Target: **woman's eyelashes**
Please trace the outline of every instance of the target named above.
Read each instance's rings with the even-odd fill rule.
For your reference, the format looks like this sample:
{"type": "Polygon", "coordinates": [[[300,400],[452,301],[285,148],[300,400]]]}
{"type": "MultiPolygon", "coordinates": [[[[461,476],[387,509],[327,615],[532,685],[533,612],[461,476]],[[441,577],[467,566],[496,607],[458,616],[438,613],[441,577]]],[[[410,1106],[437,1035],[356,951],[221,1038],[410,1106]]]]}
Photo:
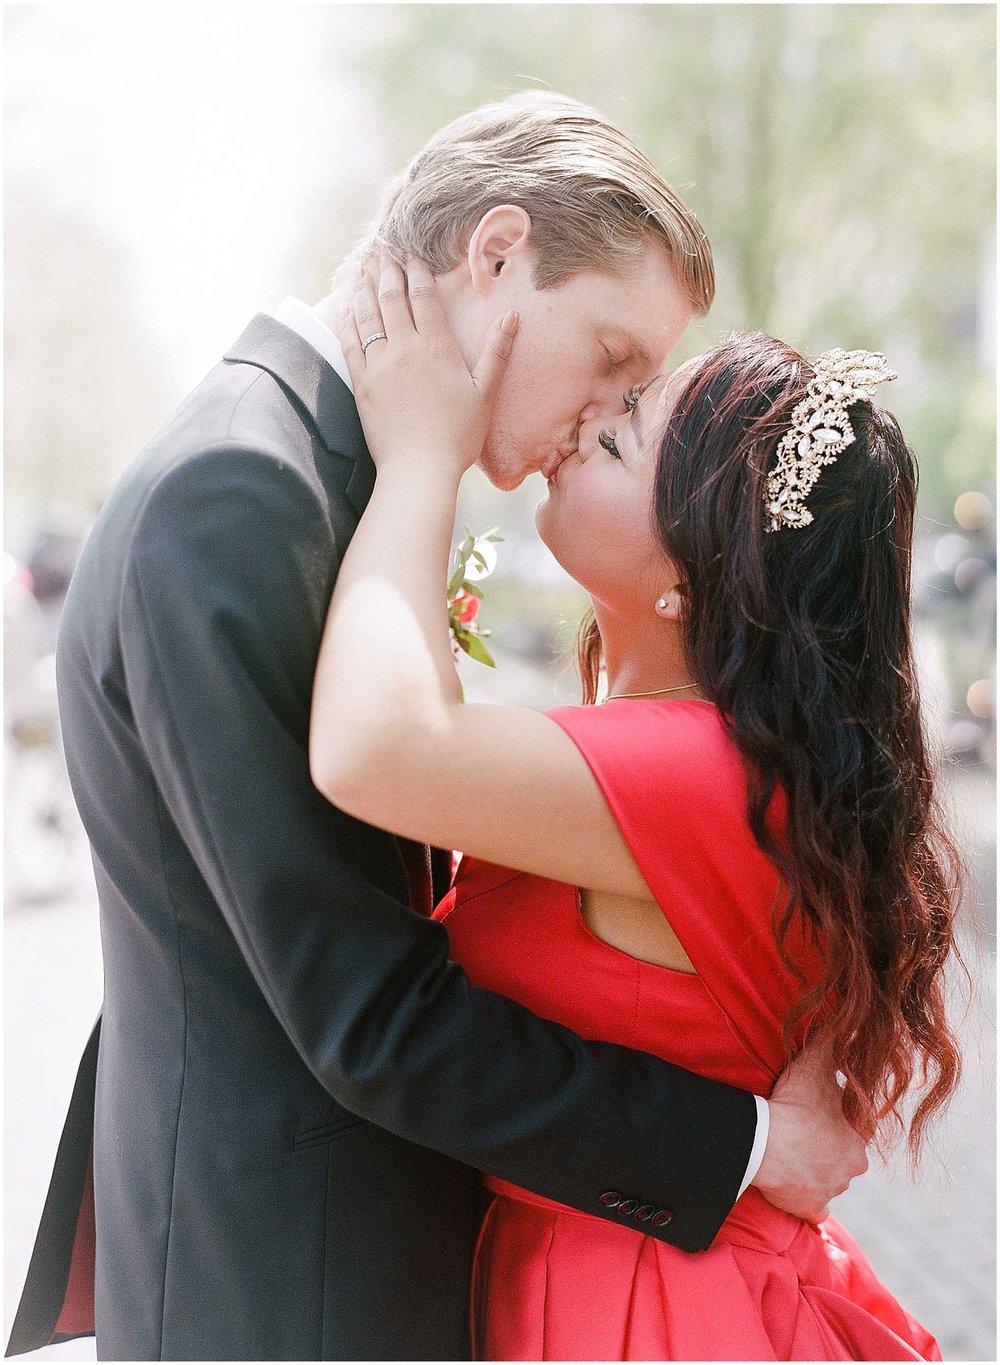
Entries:
{"type": "Polygon", "coordinates": [[[602,430],[598,436],[598,443],[616,459],[621,460],[621,456],[612,433],[606,430],[602,430]]]}
{"type": "MultiPolygon", "coordinates": [[[[599,444],[614,458],[621,461],[622,457],[613,434],[605,429],[600,432],[597,439],[599,444]]],[[[629,415],[635,409],[648,384],[642,384],[633,387],[623,395],[623,403],[629,415]]]]}

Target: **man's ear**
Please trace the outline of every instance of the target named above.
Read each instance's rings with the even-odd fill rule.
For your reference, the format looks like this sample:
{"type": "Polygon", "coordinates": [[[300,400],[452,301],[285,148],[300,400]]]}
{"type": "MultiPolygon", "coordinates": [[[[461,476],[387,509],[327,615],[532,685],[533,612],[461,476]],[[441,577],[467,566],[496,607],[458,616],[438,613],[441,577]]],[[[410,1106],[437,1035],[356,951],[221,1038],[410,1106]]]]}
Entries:
{"type": "Polygon", "coordinates": [[[486,295],[493,291],[500,280],[506,283],[511,276],[521,277],[532,266],[531,218],[522,207],[511,205],[499,205],[487,211],[480,220],[470,237],[467,255],[471,281],[476,293],[486,295]]]}

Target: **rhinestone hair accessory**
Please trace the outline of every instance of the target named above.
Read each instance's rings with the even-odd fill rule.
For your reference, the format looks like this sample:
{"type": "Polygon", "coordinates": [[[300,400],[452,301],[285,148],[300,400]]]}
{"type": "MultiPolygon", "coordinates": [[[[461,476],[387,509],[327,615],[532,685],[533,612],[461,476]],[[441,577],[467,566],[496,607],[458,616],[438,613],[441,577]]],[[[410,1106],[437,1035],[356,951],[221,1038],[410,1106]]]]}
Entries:
{"type": "Polygon", "coordinates": [[[792,412],[790,429],[779,443],[775,467],[768,476],[764,498],[768,518],[766,529],[770,533],[785,527],[801,530],[815,519],[806,505],[806,499],[820,476],[822,467],[832,463],[856,438],[846,410],[850,404],[862,400],[871,401],[879,384],[898,378],[897,373],[888,366],[884,355],[863,350],[847,351],[836,348],[821,354],[814,363],[814,376],[807,387],[805,396],[792,412]]]}

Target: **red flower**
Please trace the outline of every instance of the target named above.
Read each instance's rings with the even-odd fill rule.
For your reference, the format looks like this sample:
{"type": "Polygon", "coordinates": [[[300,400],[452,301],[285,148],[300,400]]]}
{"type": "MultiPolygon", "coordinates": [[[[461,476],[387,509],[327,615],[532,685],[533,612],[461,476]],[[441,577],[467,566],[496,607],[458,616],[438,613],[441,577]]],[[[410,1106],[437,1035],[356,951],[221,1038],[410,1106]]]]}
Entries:
{"type": "Polygon", "coordinates": [[[463,625],[471,624],[477,617],[480,606],[480,600],[473,595],[462,589],[452,600],[450,604],[458,621],[463,625]]]}

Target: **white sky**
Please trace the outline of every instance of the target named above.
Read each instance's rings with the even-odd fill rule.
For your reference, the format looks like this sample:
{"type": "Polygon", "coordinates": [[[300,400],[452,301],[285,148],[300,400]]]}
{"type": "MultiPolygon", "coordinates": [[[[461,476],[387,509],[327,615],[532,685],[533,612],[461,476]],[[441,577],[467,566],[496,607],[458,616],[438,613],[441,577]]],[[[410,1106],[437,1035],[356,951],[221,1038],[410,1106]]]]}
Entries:
{"type": "Polygon", "coordinates": [[[325,190],[338,169],[347,175],[370,155],[362,100],[329,70],[332,26],[338,51],[363,38],[358,10],[324,4],[6,5],[7,175],[39,183],[48,201],[91,220],[121,242],[133,259],[131,274],[140,290],[139,307],[182,389],[202,375],[257,309],[273,306],[289,288],[281,273],[285,256],[297,240],[296,217],[304,213],[319,166],[325,190]]]}

